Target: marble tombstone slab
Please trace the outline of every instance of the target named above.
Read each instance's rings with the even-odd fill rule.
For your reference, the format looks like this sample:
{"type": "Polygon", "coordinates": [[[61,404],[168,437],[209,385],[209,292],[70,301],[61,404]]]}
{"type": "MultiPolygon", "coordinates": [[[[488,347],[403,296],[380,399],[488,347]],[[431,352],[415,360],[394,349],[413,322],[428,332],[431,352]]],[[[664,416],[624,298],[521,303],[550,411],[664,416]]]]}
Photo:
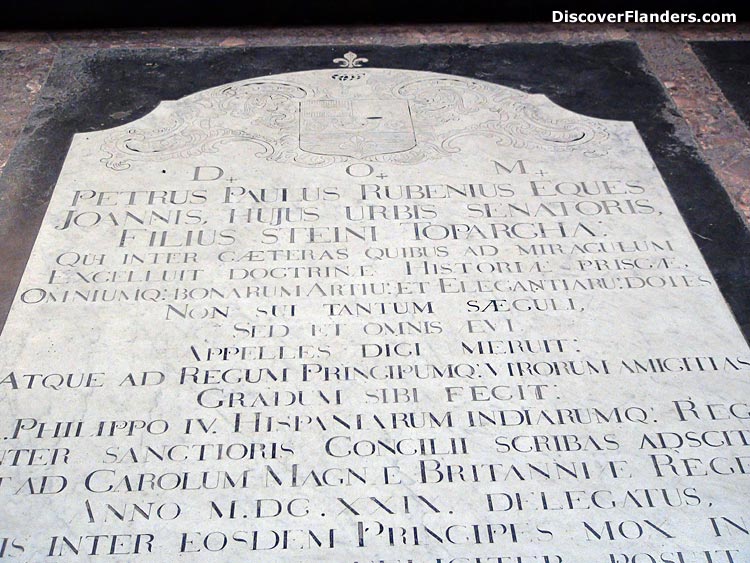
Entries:
{"type": "Polygon", "coordinates": [[[589,118],[558,106],[546,97],[463,76],[388,68],[351,52],[337,56],[328,68],[249,78],[162,103],[145,117],[116,128],[75,134],[1,337],[0,558],[8,561],[550,563],[750,563],[748,347],[633,122],[589,118]]]}

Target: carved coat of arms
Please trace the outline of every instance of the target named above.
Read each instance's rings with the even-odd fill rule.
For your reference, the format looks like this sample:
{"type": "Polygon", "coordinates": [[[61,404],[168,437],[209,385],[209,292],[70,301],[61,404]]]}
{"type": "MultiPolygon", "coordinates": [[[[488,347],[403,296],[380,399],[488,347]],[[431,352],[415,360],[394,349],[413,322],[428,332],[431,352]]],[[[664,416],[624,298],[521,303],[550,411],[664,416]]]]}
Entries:
{"type": "Polygon", "coordinates": [[[299,145],[301,150],[315,154],[364,158],[377,155],[408,151],[416,146],[416,137],[413,125],[408,101],[395,99],[378,100],[374,99],[352,100],[304,100],[300,102],[300,118],[299,145]]]}
{"type": "Polygon", "coordinates": [[[353,159],[401,164],[415,164],[460,153],[462,138],[475,136],[490,137],[500,146],[545,148],[552,151],[583,150],[588,157],[606,154],[609,134],[604,123],[560,109],[542,96],[526,94],[501,86],[461,77],[406,70],[360,68],[366,59],[348,53],[335,61],[343,67],[336,71],[316,70],[238,82],[197,93],[178,102],[165,103],[136,126],[130,125],[115,129],[102,146],[105,165],[116,170],[126,170],[133,161],[159,161],[216,152],[219,146],[231,141],[252,142],[254,157],[306,167],[321,167],[353,159]]]}

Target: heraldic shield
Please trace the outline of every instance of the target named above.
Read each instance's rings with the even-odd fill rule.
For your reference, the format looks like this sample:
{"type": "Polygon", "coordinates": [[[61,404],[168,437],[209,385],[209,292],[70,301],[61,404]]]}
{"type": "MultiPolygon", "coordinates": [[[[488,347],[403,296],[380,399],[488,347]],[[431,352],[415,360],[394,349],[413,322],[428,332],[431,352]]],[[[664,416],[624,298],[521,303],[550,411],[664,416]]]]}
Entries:
{"type": "Polygon", "coordinates": [[[345,156],[356,158],[365,158],[383,154],[407,151],[417,146],[408,100],[391,100],[321,100],[300,102],[300,149],[315,154],[345,156]]]}

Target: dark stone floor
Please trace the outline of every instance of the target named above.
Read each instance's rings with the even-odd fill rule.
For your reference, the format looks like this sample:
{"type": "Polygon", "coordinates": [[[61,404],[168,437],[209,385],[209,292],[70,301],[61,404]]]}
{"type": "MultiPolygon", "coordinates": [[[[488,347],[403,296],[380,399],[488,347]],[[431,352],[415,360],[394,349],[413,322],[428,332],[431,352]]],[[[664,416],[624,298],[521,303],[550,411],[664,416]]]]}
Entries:
{"type": "Polygon", "coordinates": [[[750,41],[727,41],[719,42],[700,41],[691,42],[691,46],[714,80],[718,84],[725,96],[746,124],[750,126],[750,41]]]}

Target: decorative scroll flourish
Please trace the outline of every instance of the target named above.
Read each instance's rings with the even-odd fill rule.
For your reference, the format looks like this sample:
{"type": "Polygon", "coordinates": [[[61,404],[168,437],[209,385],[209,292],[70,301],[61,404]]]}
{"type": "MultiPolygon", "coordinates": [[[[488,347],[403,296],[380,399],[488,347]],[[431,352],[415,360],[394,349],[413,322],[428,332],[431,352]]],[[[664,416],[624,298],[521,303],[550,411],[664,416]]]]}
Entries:
{"type": "Polygon", "coordinates": [[[605,142],[610,136],[600,122],[563,110],[543,97],[526,94],[510,89],[467,79],[457,79],[452,77],[418,80],[399,86],[396,93],[413,101],[415,127],[428,133],[422,137],[423,144],[432,145],[432,154],[460,153],[460,139],[464,137],[482,136],[492,138],[498,145],[520,148],[538,148],[556,151],[577,149],[585,147],[587,156],[598,156],[606,154],[605,142]],[[422,127],[422,121],[439,122],[450,127],[437,129],[432,135],[426,122],[422,127]]]}
{"type": "Polygon", "coordinates": [[[208,90],[182,100],[163,104],[160,110],[146,117],[144,121],[151,122],[156,121],[159,125],[152,127],[130,128],[124,131],[119,129],[107,138],[101,148],[107,156],[101,160],[110,168],[117,170],[127,169],[133,161],[163,161],[175,158],[184,158],[207,153],[216,153],[222,144],[239,141],[252,143],[251,153],[257,157],[276,161],[293,162],[302,166],[318,166],[332,164],[336,158],[302,153],[298,149],[298,127],[299,101],[315,94],[313,89],[274,80],[257,80],[208,90]]]}
{"type": "MultiPolygon", "coordinates": [[[[154,112],[129,127],[115,129],[100,148],[106,155],[102,160],[110,169],[123,170],[140,161],[160,161],[217,152],[223,145],[240,141],[248,143],[249,153],[258,158],[308,167],[323,167],[338,162],[361,161],[415,164],[460,153],[470,138],[486,137],[500,146],[544,149],[552,151],[580,151],[588,157],[606,155],[609,134],[603,122],[564,110],[542,96],[528,94],[497,85],[460,77],[432,73],[386,69],[357,69],[357,80],[343,80],[341,71],[310,71],[241,82],[207,90],[175,102],[165,102],[154,112]]],[[[348,53],[340,62],[351,69],[360,61],[348,53]]]]}

